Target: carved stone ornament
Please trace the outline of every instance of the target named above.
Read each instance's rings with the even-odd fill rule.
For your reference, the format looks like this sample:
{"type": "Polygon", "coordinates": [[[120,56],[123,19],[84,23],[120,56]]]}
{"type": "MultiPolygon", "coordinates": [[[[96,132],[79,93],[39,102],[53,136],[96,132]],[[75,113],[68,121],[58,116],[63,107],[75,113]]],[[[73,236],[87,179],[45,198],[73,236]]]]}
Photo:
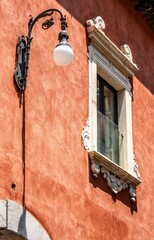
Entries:
{"type": "Polygon", "coordinates": [[[90,40],[90,45],[94,47],[97,51],[95,51],[96,55],[101,55],[101,61],[102,59],[102,55],[104,59],[104,57],[112,63],[116,68],[119,71],[125,75],[125,77],[130,77],[134,76],[135,72],[139,70],[137,66],[133,62],[131,51],[128,45],[124,44],[121,48],[121,49],[114,44],[111,40],[112,39],[108,38],[104,32],[105,27],[105,23],[102,18],[103,17],[98,16],[94,18],[86,21],[86,28],[88,37],[90,40]]]}
{"type": "Polygon", "coordinates": [[[136,189],[131,183],[129,186],[129,193],[131,197],[131,201],[134,202],[136,201],[136,189]]]}
{"type": "Polygon", "coordinates": [[[81,135],[82,142],[84,146],[85,150],[89,150],[89,119],[87,119],[85,127],[84,127],[82,132],[81,135]]]}
{"type": "Polygon", "coordinates": [[[101,18],[103,17],[98,16],[94,18],[86,21],[87,29],[89,27],[90,29],[93,25],[94,26],[99,30],[104,33],[105,25],[105,23],[103,19],[101,18]]]}
{"type": "Polygon", "coordinates": [[[93,171],[93,175],[96,179],[97,178],[99,173],[100,173],[100,166],[94,162],[92,162],[91,167],[92,173],[93,171]]]}
{"type": "Polygon", "coordinates": [[[112,192],[116,194],[121,191],[126,189],[127,187],[128,189],[128,185],[124,180],[120,179],[115,175],[111,173],[107,170],[102,167],[101,168],[101,173],[103,174],[103,178],[106,179],[107,183],[107,185],[111,188],[112,192]]]}
{"type": "Polygon", "coordinates": [[[120,49],[125,56],[127,57],[130,62],[132,62],[137,68],[137,66],[133,61],[132,51],[131,51],[130,47],[126,44],[123,45],[122,46],[121,44],[120,49]]]}
{"type": "Polygon", "coordinates": [[[103,167],[98,163],[94,161],[91,161],[91,169],[93,173],[93,175],[96,179],[98,177],[99,173],[102,173],[103,175],[103,177],[106,181],[108,186],[112,191],[115,195],[116,194],[128,188],[129,188],[130,201],[134,202],[136,201],[136,187],[129,183],[128,183],[122,179],[118,177],[114,174],[109,171],[103,167]]]}
{"type": "Polygon", "coordinates": [[[133,158],[134,162],[134,171],[136,175],[137,178],[140,179],[140,175],[141,176],[139,171],[139,167],[135,159],[135,153],[133,158]]]}

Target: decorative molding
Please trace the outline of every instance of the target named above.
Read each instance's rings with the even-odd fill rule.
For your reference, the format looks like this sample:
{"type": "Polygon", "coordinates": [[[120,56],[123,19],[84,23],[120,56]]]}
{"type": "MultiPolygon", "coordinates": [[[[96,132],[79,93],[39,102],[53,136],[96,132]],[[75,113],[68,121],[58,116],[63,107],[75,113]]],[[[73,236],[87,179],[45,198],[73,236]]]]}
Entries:
{"type": "Polygon", "coordinates": [[[134,167],[134,172],[135,172],[138,179],[140,179],[140,175],[139,168],[137,162],[135,162],[134,167]]]}
{"type": "Polygon", "coordinates": [[[84,146],[85,150],[89,150],[89,119],[87,119],[85,127],[84,127],[82,132],[81,135],[82,142],[84,146]]]}
{"type": "MultiPolygon", "coordinates": [[[[102,55],[94,46],[91,45],[88,47],[89,51],[89,55],[88,53],[89,60],[95,62],[100,68],[98,68],[98,74],[100,70],[101,69],[105,69],[107,73],[111,75],[114,80],[117,80],[112,82],[116,83],[114,82],[118,83],[119,87],[118,91],[119,90],[125,88],[132,96],[131,89],[130,79],[127,74],[127,76],[122,72],[109,60],[107,56],[102,55]]],[[[107,81],[107,76],[106,79],[107,81]]],[[[101,76],[101,73],[100,74],[101,76]]],[[[111,78],[110,79],[111,81],[111,78]]]]}
{"type": "Polygon", "coordinates": [[[141,176],[139,171],[139,167],[137,163],[135,157],[135,153],[133,158],[134,162],[134,169],[133,169],[135,173],[137,178],[140,179],[140,175],[141,176]]]}
{"type": "Polygon", "coordinates": [[[121,167],[103,155],[97,151],[95,150],[93,150],[88,152],[90,158],[92,162],[99,165],[100,167],[104,167],[105,169],[109,171],[113,174],[117,176],[118,178],[122,179],[128,183],[129,184],[133,184],[131,185],[136,186],[140,184],[141,182],[141,180],[137,178],[121,167]]]}
{"type": "Polygon", "coordinates": [[[91,170],[93,174],[93,177],[97,178],[100,172],[101,173],[103,174],[103,178],[105,179],[108,186],[114,194],[117,194],[122,191],[128,188],[129,188],[129,193],[131,202],[135,202],[136,200],[136,187],[132,184],[131,184],[123,179],[119,177],[118,177],[114,174],[105,168],[100,164],[99,163],[92,160],[91,161],[91,170]]]}
{"type": "Polygon", "coordinates": [[[120,49],[125,56],[127,57],[130,62],[132,62],[137,68],[137,66],[133,61],[132,51],[131,50],[128,44],[123,44],[125,45],[121,45],[120,48],[120,49]]]}
{"type": "Polygon", "coordinates": [[[132,53],[130,47],[126,44],[123,45],[122,46],[121,44],[120,49],[123,53],[129,60],[130,61],[133,63],[133,58],[132,53]]]}
{"type": "Polygon", "coordinates": [[[95,18],[86,22],[88,37],[91,41],[91,43],[102,55],[106,57],[122,72],[128,77],[132,77],[138,69],[137,65],[130,61],[122,51],[105,35],[103,31],[105,28],[105,24],[102,18],[101,17],[97,17],[95,18]]]}
{"type": "Polygon", "coordinates": [[[103,21],[102,17],[98,16],[96,17],[95,17],[92,19],[86,21],[86,25],[89,30],[91,31],[93,29],[93,25],[94,26],[104,34],[105,24],[104,19],[103,21]]]}
{"type": "Polygon", "coordinates": [[[111,189],[114,194],[117,194],[118,192],[122,192],[121,191],[126,189],[127,187],[128,189],[128,184],[123,180],[119,178],[115,175],[113,174],[109,171],[102,167],[101,168],[101,173],[103,174],[103,178],[106,179],[107,183],[107,184],[111,189]]]}
{"type": "Polygon", "coordinates": [[[99,173],[100,173],[100,168],[99,164],[98,164],[93,161],[92,161],[91,165],[91,169],[93,173],[93,175],[96,179],[97,178],[99,173]]]}
{"type": "Polygon", "coordinates": [[[129,186],[129,192],[131,199],[132,202],[135,202],[136,200],[136,187],[134,187],[131,183],[129,186]]]}

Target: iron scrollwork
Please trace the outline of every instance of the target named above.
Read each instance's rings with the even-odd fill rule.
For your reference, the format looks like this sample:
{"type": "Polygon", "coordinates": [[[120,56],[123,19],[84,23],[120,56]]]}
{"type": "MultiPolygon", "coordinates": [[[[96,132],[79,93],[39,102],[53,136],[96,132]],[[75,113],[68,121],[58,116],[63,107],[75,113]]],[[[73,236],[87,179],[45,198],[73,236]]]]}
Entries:
{"type": "Polygon", "coordinates": [[[20,91],[24,90],[26,87],[26,82],[25,80],[27,75],[27,71],[26,58],[27,57],[26,50],[27,52],[26,45],[26,41],[24,36],[22,36],[18,38],[18,40],[16,50],[16,64],[14,72],[14,80],[16,85],[20,91]]]}
{"type": "Polygon", "coordinates": [[[26,88],[27,79],[29,60],[30,52],[30,48],[32,40],[31,34],[32,32],[33,27],[38,20],[42,18],[50,16],[50,18],[45,21],[42,25],[42,28],[45,30],[49,28],[53,25],[54,25],[53,13],[56,12],[60,14],[61,30],[61,35],[59,35],[59,41],[64,35],[66,39],[68,36],[66,30],[67,27],[66,16],[62,15],[62,14],[59,10],[55,9],[49,9],[41,13],[36,17],[33,20],[33,17],[31,15],[28,25],[28,36],[19,36],[18,39],[16,50],[16,63],[14,73],[14,79],[15,85],[18,91],[18,92],[22,93],[26,88]]]}

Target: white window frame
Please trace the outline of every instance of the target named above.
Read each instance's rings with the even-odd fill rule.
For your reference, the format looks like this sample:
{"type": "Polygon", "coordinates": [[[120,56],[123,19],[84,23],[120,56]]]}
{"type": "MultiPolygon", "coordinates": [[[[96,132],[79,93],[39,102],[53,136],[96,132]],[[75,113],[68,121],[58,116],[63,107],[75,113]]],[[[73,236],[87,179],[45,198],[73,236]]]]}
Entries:
{"type": "MultiPolygon", "coordinates": [[[[138,167],[134,159],[133,145],[132,132],[132,100],[131,85],[129,79],[133,77],[136,70],[138,70],[137,66],[133,62],[131,53],[127,56],[107,37],[103,31],[105,27],[105,24],[101,17],[96,17],[95,19],[87,21],[87,26],[88,38],[90,39],[89,54],[89,122],[84,130],[88,128],[89,133],[88,140],[89,140],[87,149],[91,160],[92,164],[91,168],[94,174],[93,174],[96,178],[100,171],[104,174],[104,178],[107,178],[108,185],[112,185],[110,181],[114,174],[116,183],[120,179],[123,186],[122,189],[125,189],[128,185],[135,187],[141,182],[138,170],[136,166],[138,167]],[[118,165],[97,151],[97,74],[101,76],[108,83],[117,90],[118,94],[118,124],[120,133],[123,138],[122,142],[122,146],[120,149],[120,164],[118,165]]],[[[120,191],[111,186],[112,191],[116,193],[120,191]]]]}
{"type": "MultiPolygon", "coordinates": [[[[97,73],[107,82],[118,91],[118,121],[119,131],[123,137],[122,143],[122,148],[120,152],[120,166],[128,172],[133,175],[134,173],[133,168],[134,164],[133,155],[132,130],[132,114],[131,110],[132,106],[131,90],[130,92],[131,87],[128,78],[126,83],[121,83],[122,77],[126,77],[122,74],[122,72],[120,76],[120,71],[117,75],[113,70],[115,70],[115,66],[111,65],[109,61],[107,67],[107,59],[103,56],[92,46],[90,46],[89,51],[92,58],[89,59],[89,123],[90,129],[89,148],[89,152],[93,151],[97,152],[97,73]]],[[[110,167],[114,169],[114,164],[110,167]]]]}

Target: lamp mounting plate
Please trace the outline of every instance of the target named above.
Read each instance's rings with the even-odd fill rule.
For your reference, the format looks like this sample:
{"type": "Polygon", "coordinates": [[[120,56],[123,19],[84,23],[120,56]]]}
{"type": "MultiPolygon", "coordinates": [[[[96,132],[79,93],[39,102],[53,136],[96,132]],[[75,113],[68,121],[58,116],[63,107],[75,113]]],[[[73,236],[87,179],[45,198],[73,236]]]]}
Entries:
{"type": "Polygon", "coordinates": [[[22,37],[18,37],[18,40],[16,48],[16,64],[14,72],[14,81],[18,91],[21,92],[25,90],[26,86],[27,69],[28,69],[26,58],[27,58],[27,44],[24,36],[20,36],[22,37]]]}

